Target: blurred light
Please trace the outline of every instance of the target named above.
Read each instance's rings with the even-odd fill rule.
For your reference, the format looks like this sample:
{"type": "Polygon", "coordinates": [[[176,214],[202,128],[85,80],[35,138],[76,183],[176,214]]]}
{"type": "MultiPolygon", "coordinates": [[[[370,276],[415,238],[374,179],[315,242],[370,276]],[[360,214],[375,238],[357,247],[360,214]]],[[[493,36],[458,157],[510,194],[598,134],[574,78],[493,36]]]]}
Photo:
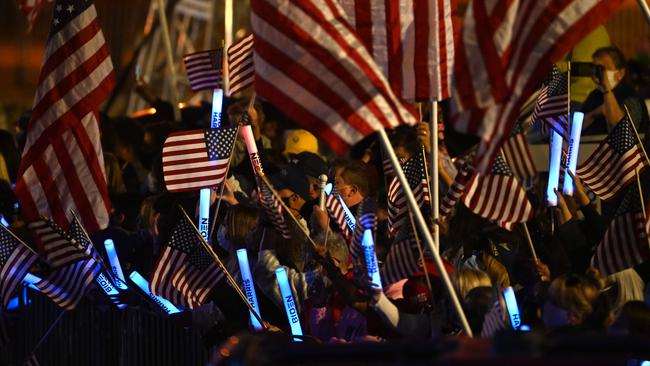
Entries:
{"type": "Polygon", "coordinates": [[[133,112],[130,116],[131,118],[135,118],[135,119],[146,116],[156,114],[157,110],[154,108],[147,108],[145,109],[133,112]]]}

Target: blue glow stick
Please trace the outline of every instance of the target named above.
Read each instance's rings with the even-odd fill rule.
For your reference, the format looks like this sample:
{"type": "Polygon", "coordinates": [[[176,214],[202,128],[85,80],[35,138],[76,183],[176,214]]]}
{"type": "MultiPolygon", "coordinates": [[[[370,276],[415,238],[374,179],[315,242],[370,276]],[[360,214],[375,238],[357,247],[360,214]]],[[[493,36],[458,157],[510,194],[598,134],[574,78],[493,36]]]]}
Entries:
{"type": "Polygon", "coordinates": [[[379,272],[378,263],[375,250],[374,249],[374,241],[371,229],[366,229],[363,234],[362,239],[362,246],[364,251],[364,255],[368,274],[371,280],[372,287],[376,289],[382,289],[380,273],[379,272]]]}
{"type": "Polygon", "coordinates": [[[28,272],[23,280],[24,284],[25,283],[31,288],[35,290],[40,292],[39,288],[35,286],[35,284],[41,281],[42,281],[42,279],[28,272]]]}
{"type": "Polygon", "coordinates": [[[1,213],[0,216],[0,224],[5,227],[9,227],[10,225],[3,215],[1,213]]]}
{"type": "Polygon", "coordinates": [[[149,288],[149,282],[137,272],[133,271],[130,275],[129,278],[144,292],[164,311],[168,314],[172,314],[181,312],[182,311],[172,304],[172,303],[165,299],[152,293],[149,288]]]}
{"type": "Polygon", "coordinates": [[[581,133],[584,117],[584,113],[580,112],[574,112],[572,120],[571,132],[568,156],[568,167],[565,171],[563,186],[563,193],[569,195],[573,195],[574,189],[574,184],[569,172],[570,171],[575,174],[578,159],[580,144],[581,133]]]}
{"type": "Polygon", "coordinates": [[[549,175],[546,196],[548,206],[557,206],[558,198],[555,192],[559,184],[559,177],[563,140],[560,134],[559,134],[553,130],[551,136],[550,149],[549,175]]]}
{"type": "Polygon", "coordinates": [[[504,290],[504,296],[507,310],[510,317],[511,323],[514,330],[518,330],[521,324],[521,320],[516,298],[512,287],[506,287],[504,290]]]}
{"type": "Polygon", "coordinates": [[[117,255],[114,243],[112,239],[105,239],[104,244],[111,267],[112,275],[117,278],[116,285],[119,289],[124,290],[128,289],[118,256],[117,255]]]}
{"type": "MultiPolygon", "coordinates": [[[[251,273],[246,249],[238,249],[236,252],[242,277],[243,291],[252,307],[254,308],[258,315],[261,315],[252,277],[251,273]]],[[[251,323],[256,331],[260,331],[264,328],[249,309],[251,323]]]]}
{"type": "Polygon", "coordinates": [[[19,300],[18,296],[14,296],[16,297],[11,298],[8,303],[6,307],[6,310],[13,310],[19,307],[19,300]]]}
{"type": "MultiPolygon", "coordinates": [[[[107,295],[111,296],[115,296],[119,295],[119,291],[115,288],[111,281],[105,276],[103,272],[100,272],[95,281],[102,289],[107,295]]],[[[116,306],[121,309],[125,308],[127,306],[126,304],[116,303],[116,306]]]]}
{"type": "MultiPolygon", "coordinates": [[[[286,271],[283,267],[278,267],[275,271],[279,287],[283,300],[286,312],[291,329],[292,335],[297,336],[302,336],[303,334],[298,313],[295,304],[292,292],[289,283],[286,271]]],[[[293,340],[297,342],[302,342],[302,340],[297,338],[293,340]]]]}

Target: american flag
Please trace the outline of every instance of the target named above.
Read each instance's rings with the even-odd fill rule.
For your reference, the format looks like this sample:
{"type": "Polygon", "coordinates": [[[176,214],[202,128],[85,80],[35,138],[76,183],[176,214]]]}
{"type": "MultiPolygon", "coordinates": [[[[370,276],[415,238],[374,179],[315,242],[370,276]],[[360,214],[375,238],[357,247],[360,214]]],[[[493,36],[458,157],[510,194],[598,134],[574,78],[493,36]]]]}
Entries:
{"type": "Polygon", "coordinates": [[[417,112],[413,107],[405,104],[394,94],[379,68],[349,25],[337,0],[315,0],[307,2],[298,0],[252,0],[251,5],[251,21],[255,37],[254,56],[256,92],[275,106],[290,118],[328,143],[336,153],[343,154],[347,148],[380,128],[392,128],[404,123],[414,125],[417,121],[417,112]]]}
{"type": "Polygon", "coordinates": [[[204,188],[215,187],[225,179],[232,149],[237,131],[236,127],[231,128],[196,130],[184,131],[172,133],[165,141],[162,152],[163,172],[166,188],[171,192],[189,191],[204,188]]]}
{"type": "Polygon", "coordinates": [[[532,121],[542,121],[566,140],[569,141],[569,128],[568,124],[569,106],[568,83],[567,73],[560,72],[554,64],[545,86],[543,86],[539,94],[532,117],[532,121]]]}
{"type": "Polygon", "coordinates": [[[606,275],[612,274],[634,266],[650,259],[650,253],[648,237],[645,231],[644,218],[638,186],[634,183],[626,192],[603,238],[596,248],[590,264],[606,275]]]}
{"type": "Polygon", "coordinates": [[[28,271],[38,258],[38,256],[8,230],[5,226],[0,225],[0,301],[5,309],[16,289],[21,283],[28,271]]]}
{"type": "Polygon", "coordinates": [[[521,123],[517,123],[510,138],[504,142],[503,149],[504,157],[512,169],[515,176],[521,181],[535,176],[537,172],[528,143],[528,141],[522,127],[521,123]]]}
{"type": "Polygon", "coordinates": [[[474,174],[474,170],[469,163],[465,163],[456,175],[452,184],[448,190],[440,205],[440,215],[441,219],[444,218],[450,214],[464,193],[467,184],[474,174]]]}
{"type": "Polygon", "coordinates": [[[481,336],[483,338],[491,338],[499,332],[504,330],[508,328],[507,322],[501,301],[497,299],[494,303],[490,310],[485,314],[483,324],[482,323],[481,336]]]}
{"type": "Polygon", "coordinates": [[[209,89],[216,89],[221,88],[223,80],[223,48],[197,52],[185,55],[183,59],[192,91],[196,92],[209,89]]]}
{"type": "Polygon", "coordinates": [[[163,249],[152,272],[153,273],[150,288],[153,293],[168,299],[175,304],[193,309],[205,303],[212,290],[225,275],[201,244],[194,229],[187,220],[182,219],[175,228],[167,244],[163,249]]]}
{"type": "Polygon", "coordinates": [[[382,279],[385,285],[388,285],[410,277],[416,273],[422,271],[422,263],[417,242],[411,230],[410,234],[394,242],[391,246],[382,267],[382,279]]]}
{"type": "Polygon", "coordinates": [[[647,166],[647,162],[643,159],[643,154],[628,116],[626,115],[624,119],[620,121],[586,161],[576,169],[576,173],[589,188],[602,200],[608,200],[615,196],[636,179],[636,170],[640,171],[647,166]]]}
{"type": "Polygon", "coordinates": [[[273,192],[272,187],[269,187],[266,180],[258,177],[259,196],[260,202],[269,219],[276,229],[284,239],[290,239],[291,237],[289,230],[288,224],[285,217],[285,211],[278,197],[273,192]]]}
{"type": "Polygon", "coordinates": [[[519,223],[527,221],[533,216],[533,210],[524,190],[503,158],[502,154],[497,154],[489,173],[485,175],[477,172],[471,181],[463,199],[464,205],[477,215],[494,221],[501,226],[510,230],[513,223],[519,223]]]}
{"type": "Polygon", "coordinates": [[[78,221],[76,216],[73,216],[73,219],[68,230],[68,236],[77,243],[87,256],[92,257],[99,261],[100,255],[96,249],[79,221],[78,221]]]}
{"type": "Polygon", "coordinates": [[[29,227],[35,234],[42,248],[42,253],[45,259],[52,268],[59,268],[85,258],[89,257],[90,253],[85,251],[74,239],[52,220],[47,218],[41,218],[40,220],[30,223],[29,227]]]}
{"type": "Polygon", "coordinates": [[[476,0],[469,3],[464,19],[461,38],[455,51],[453,101],[454,116],[451,121],[458,132],[474,134],[482,139],[477,152],[477,170],[486,174],[504,141],[508,138],[521,109],[529,95],[533,93],[553,64],[563,57],[574,45],[612,14],[623,1],[577,0],[539,1],[513,0],[476,0]]]}
{"type": "Polygon", "coordinates": [[[454,24],[456,20],[456,0],[372,0],[339,0],[352,27],[356,32],[367,50],[371,54],[396,93],[407,101],[422,101],[448,99],[454,60],[454,24]]]}
{"type": "MultiPolygon", "coordinates": [[[[416,201],[420,208],[430,203],[430,197],[425,168],[426,161],[422,152],[417,152],[404,164],[403,170],[416,201]]],[[[405,193],[396,177],[394,177],[389,185],[387,194],[388,198],[388,223],[391,233],[397,233],[408,218],[408,207],[405,193]]]]}
{"type": "Polygon", "coordinates": [[[31,31],[34,23],[40,12],[45,5],[54,1],[52,0],[19,0],[19,7],[22,13],[27,17],[28,25],[28,31],[31,31]]]}
{"type": "Polygon", "coordinates": [[[86,291],[97,276],[101,270],[100,263],[93,258],[90,258],[77,261],[55,270],[42,280],[34,284],[39,288],[42,293],[51,298],[54,303],[66,310],[73,310],[83,298],[86,291]]]}
{"type": "Polygon", "coordinates": [[[342,235],[348,243],[351,241],[354,228],[354,224],[352,227],[347,222],[354,218],[347,218],[346,213],[344,209],[345,204],[340,196],[336,190],[336,187],[334,186],[331,192],[326,197],[326,207],[330,217],[337,225],[340,229],[342,235]]]}
{"type": "Polygon", "coordinates": [[[252,33],[232,45],[228,48],[227,55],[229,90],[228,95],[232,95],[252,86],[253,86],[255,78],[253,59],[253,46],[254,38],[252,33]]]}
{"type": "Polygon", "coordinates": [[[62,227],[67,228],[73,210],[78,213],[86,228],[93,233],[108,226],[110,205],[104,170],[103,156],[96,116],[99,106],[110,93],[115,83],[112,63],[97,18],[93,1],[70,0],[56,2],[38,87],[33,105],[20,167],[20,172],[15,191],[25,218],[31,222],[42,216],[51,217],[62,227]]]}

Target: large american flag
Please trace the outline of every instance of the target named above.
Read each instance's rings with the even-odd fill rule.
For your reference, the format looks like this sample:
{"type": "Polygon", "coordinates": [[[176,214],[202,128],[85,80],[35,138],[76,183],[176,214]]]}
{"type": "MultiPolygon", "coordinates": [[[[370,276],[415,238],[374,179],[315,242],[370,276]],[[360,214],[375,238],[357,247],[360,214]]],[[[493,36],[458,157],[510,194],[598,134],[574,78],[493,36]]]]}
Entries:
{"type": "Polygon", "coordinates": [[[16,237],[4,226],[0,224],[0,298],[3,308],[6,308],[12,295],[21,283],[29,270],[39,257],[16,237]]]}
{"type": "Polygon", "coordinates": [[[642,171],[647,165],[634,130],[628,115],[626,115],[613,129],[606,138],[596,149],[588,159],[576,169],[576,173],[589,188],[601,199],[608,200],[615,196],[636,179],[636,170],[642,171]]]}
{"type": "Polygon", "coordinates": [[[344,209],[345,202],[342,199],[336,190],[335,185],[326,197],[326,207],[330,217],[337,225],[341,231],[341,234],[347,242],[351,242],[354,226],[347,223],[354,221],[352,217],[346,217],[346,213],[344,209]]]}
{"type": "Polygon", "coordinates": [[[58,225],[50,219],[46,218],[42,218],[29,224],[29,228],[35,233],[35,236],[41,247],[41,251],[44,257],[50,266],[54,268],[59,268],[90,256],[90,252],[85,251],[75,240],[58,225]]]}
{"type": "Polygon", "coordinates": [[[350,23],[396,93],[407,101],[420,101],[441,100],[449,97],[454,58],[454,27],[456,7],[456,0],[339,0],[350,23]]]}
{"type": "Polygon", "coordinates": [[[504,158],[512,169],[515,176],[521,181],[535,176],[537,172],[527,139],[520,122],[518,122],[514,129],[510,138],[503,143],[503,150],[504,158]]]}
{"type": "Polygon", "coordinates": [[[192,91],[195,92],[208,89],[217,89],[222,87],[223,79],[223,48],[201,51],[185,55],[183,59],[192,91]]]}
{"type": "Polygon", "coordinates": [[[342,154],[350,146],[382,127],[391,128],[406,123],[411,125],[417,123],[417,113],[413,106],[404,105],[394,93],[379,68],[345,18],[343,11],[336,0],[252,0],[251,5],[251,19],[255,40],[254,48],[255,86],[257,93],[278,108],[289,117],[328,143],[335,152],[342,154]]]}
{"type": "Polygon", "coordinates": [[[533,210],[524,190],[503,158],[502,154],[498,154],[495,159],[488,174],[476,173],[471,181],[463,199],[463,204],[476,214],[487,219],[492,220],[501,226],[511,230],[512,224],[528,221],[533,215],[533,210]]]}
{"type": "Polygon", "coordinates": [[[452,123],[457,131],[473,134],[482,139],[477,154],[477,169],[484,174],[488,171],[504,140],[510,137],[510,131],[527,99],[538,87],[553,63],[557,62],[577,43],[615,11],[623,0],[576,0],[538,1],[518,0],[481,0],[470,2],[465,15],[461,38],[455,51],[453,100],[454,114],[452,123]]]}
{"type": "Polygon", "coordinates": [[[230,128],[182,131],[170,134],[163,146],[162,154],[163,172],[166,188],[171,192],[187,191],[215,187],[225,179],[232,149],[237,131],[237,127],[230,128]]]}
{"type": "Polygon", "coordinates": [[[93,258],[88,258],[73,262],[49,273],[48,276],[35,284],[46,296],[50,297],[53,302],[66,310],[73,310],[83,298],[87,290],[98,275],[101,270],[100,263],[93,258]]]}
{"type": "Polygon", "coordinates": [[[596,248],[590,264],[606,275],[612,274],[634,266],[650,259],[650,252],[648,238],[644,226],[644,220],[638,187],[635,183],[626,192],[603,238],[596,248]]]}
{"type": "Polygon", "coordinates": [[[253,59],[253,48],[254,38],[252,33],[231,45],[228,49],[227,54],[228,76],[229,87],[228,95],[232,95],[253,86],[255,78],[253,59]]]}
{"type": "Polygon", "coordinates": [[[452,184],[449,188],[441,202],[440,207],[440,215],[441,219],[446,217],[451,214],[456,205],[464,193],[467,184],[473,176],[474,172],[472,165],[466,162],[457,173],[452,184]]]}
{"type": "Polygon", "coordinates": [[[112,63],[97,18],[93,1],[70,0],[56,2],[38,87],[33,105],[20,167],[20,172],[15,191],[20,203],[22,211],[28,221],[35,221],[40,215],[53,218],[56,223],[67,229],[72,209],[78,213],[86,228],[92,233],[108,226],[110,206],[105,178],[103,158],[96,115],[100,105],[109,94],[115,83],[112,63]]]}
{"type": "Polygon", "coordinates": [[[212,290],[224,276],[223,272],[201,244],[194,229],[187,220],[182,219],[174,229],[168,243],[164,247],[154,267],[150,288],[153,293],[168,299],[175,304],[192,309],[204,304],[212,290]]]}
{"type": "MultiPolygon", "coordinates": [[[[423,152],[418,152],[404,163],[403,170],[416,201],[420,208],[430,203],[429,187],[426,175],[426,163],[423,152]]],[[[387,194],[388,202],[387,206],[388,210],[388,223],[391,233],[397,233],[403,225],[408,219],[408,207],[405,193],[396,176],[394,177],[389,185],[387,194]]]]}
{"type": "Polygon", "coordinates": [[[560,72],[554,64],[548,77],[548,81],[542,88],[539,94],[532,117],[532,121],[541,121],[562,136],[565,140],[569,141],[569,128],[568,124],[569,106],[569,90],[567,73],[560,72]]]}
{"type": "Polygon", "coordinates": [[[279,199],[273,191],[273,188],[268,185],[267,180],[257,177],[258,183],[260,203],[271,222],[284,239],[290,239],[291,236],[285,215],[285,211],[279,199]]]}

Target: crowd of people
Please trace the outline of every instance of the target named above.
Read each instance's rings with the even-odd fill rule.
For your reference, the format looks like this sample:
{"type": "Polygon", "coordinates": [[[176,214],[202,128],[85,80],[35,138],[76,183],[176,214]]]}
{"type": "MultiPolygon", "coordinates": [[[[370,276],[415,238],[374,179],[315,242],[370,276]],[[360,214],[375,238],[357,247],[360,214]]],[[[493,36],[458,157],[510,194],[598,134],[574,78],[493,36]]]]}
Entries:
{"type": "MultiPolygon", "coordinates": [[[[223,194],[220,189],[213,190],[211,215],[216,217],[210,242],[236,281],[241,281],[235,250],[247,248],[262,317],[271,329],[288,332],[288,323],[274,271],[280,266],[286,269],[306,338],[323,342],[371,342],[408,338],[433,338],[464,333],[438,270],[425,249],[421,270],[378,291],[365,277],[353,275],[366,270],[351,261],[350,245],[331,216],[319,206],[320,176],[325,174],[354,216],[363,202],[371,199],[376,202],[375,250],[379,264],[383,264],[397,236],[387,228],[387,187],[393,176],[384,174],[384,158],[379,143],[373,134],[352,149],[347,158],[336,158],[312,133],[283,120],[272,107],[258,101],[250,110],[248,98],[226,100],[222,126],[235,126],[245,114],[250,121],[264,170],[284,204],[317,245],[313,247],[297,225],[289,225],[290,239],[283,238],[260,205],[258,184],[242,137],[236,141],[223,194]]],[[[650,335],[650,308],[646,303],[645,287],[650,278],[648,262],[605,277],[589,262],[614,213],[592,196],[576,176],[574,196],[559,195],[558,207],[545,207],[545,175],[540,172],[527,192],[537,214],[527,225],[539,259],[534,261],[521,226],[509,231],[473,213],[460,202],[446,219],[433,223],[429,205],[422,208],[431,229],[435,223],[440,229],[440,252],[474,336],[489,338],[501,331],[513,330],[503,300],[503,290],[511,286],[516,291],[522,322],[534,331],[550,334],[611,334],[650,335]]],[[[157,113],[150,115],[99,119],[106,178],[112,205],[109,227],[92,235],[101,253],[104,238],[113,238],[125,274],[135,270],[150,280],[155,263],[176,224],[182,219],[179,204],[188,212],[198,214],[198,192],[170,193],[165,188],[161,157],[163,143],[171,132],[208,127],[209,106],[184,109],[182,122],[173,122],[170,104],[148,97],[157,113]]],[[[625,104],[641,131],[647,131],[647,112],[624,82],[625,64],[611,48],[594,53],[594,62],[602,64],[608,73],[585,105],[589,123],[617,124],[625,104]]],[[[175,322],[202,330],[208,345],[217,345],[229,336],[250,328],[248,309],[224,279],[212,292],[207,305],[172,316],[175,322]]],[[[12,191],[29,116],[28,112],[18,121],[16,134],[0,130],[0,213],[15,233],[29,243],[33,242],[12,191]]],[[[415,126],[400,126],[390,136],[397,156],[405,161],[418,154],[431,155],[430,133],[438,133],[439,142],[440,198],[444,197],[460,166],[463,156],[451,158],[445,145],[443,123],[433,132],[425,121],[415,126]]],[[[156,307],[142,297],[126,291],[119,300],[129,306],[156,307]]],[[[99,294],[90,294],[91,301],[104,301],[99,294]]]]}

